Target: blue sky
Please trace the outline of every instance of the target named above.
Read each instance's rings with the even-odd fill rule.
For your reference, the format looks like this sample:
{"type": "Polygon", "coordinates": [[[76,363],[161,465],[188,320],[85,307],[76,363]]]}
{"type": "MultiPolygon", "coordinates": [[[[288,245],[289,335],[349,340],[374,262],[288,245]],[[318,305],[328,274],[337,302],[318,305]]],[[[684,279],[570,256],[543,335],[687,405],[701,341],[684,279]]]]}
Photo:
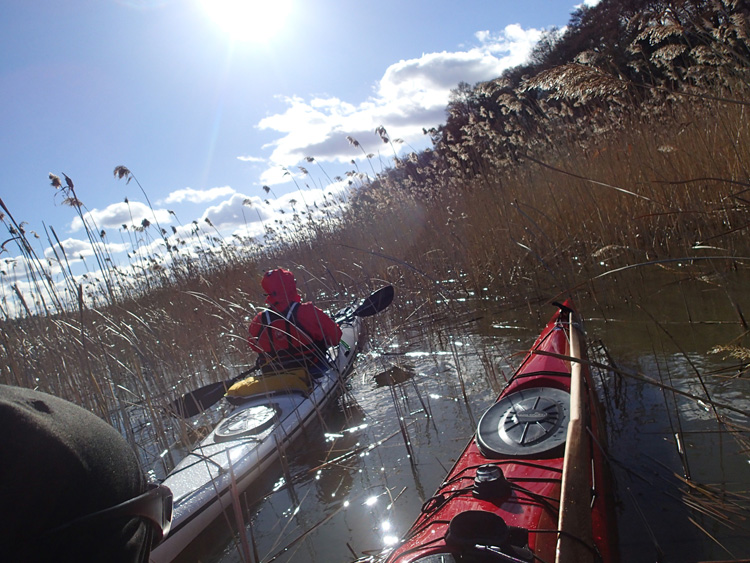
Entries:
{"type": "MultiPolygon", "coordinates": [[[[0,24],[0,196],[17,221],[28,221],[28,229],[41,231],[44,224],[53,226],[65,242],[85,254],[83,234],[71,208],[63,206],[48,181],[49,172],[72,177],[79,197],[102,228],[115,229],[124,223],[124,198],[129,198],[134,222],[150,215],[136,186],[113,178],[114,166],[126,165],[142,183],[163,224],[175,224],[171,209],[183,224],[208,217],[226,233],[249,228],[237,220],[242,201],[269,199],[261,187],[268,184],[276,197],[262,212],[269,217],[287,204],[294,188],[291,172],[299,183],[324,188],[328,179],[352,169],[352,158],[360,163],[364,154],[346,141],[348,135],[358,140],[366,151],[388,157],[392,152],[375,134],[375,127],[384,126],[392,139],[401,137],[403,150],[426,147],[422,130],[443,123],[448,94],[460,81],[474,83],[492,78],[523,60],[542,29],[565,26],[578,1],[572,0],[383,0],[373,3],[326,0],[212,0],[2,0],[0,24]],[[304,177],[296,166],[308,168],[311,176],[304,177]]],[[[6,271],[16,253],[11,243],[0,257],[6,271]]]]}

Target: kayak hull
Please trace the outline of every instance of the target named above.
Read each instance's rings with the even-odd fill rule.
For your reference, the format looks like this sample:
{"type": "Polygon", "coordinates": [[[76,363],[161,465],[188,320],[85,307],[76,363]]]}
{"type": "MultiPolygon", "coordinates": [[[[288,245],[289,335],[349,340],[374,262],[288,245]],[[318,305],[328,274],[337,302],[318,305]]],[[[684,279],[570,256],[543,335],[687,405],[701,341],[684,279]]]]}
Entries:
{"type": "MultiPolygon", "coordinates": [[[[303,432],[320,418],[322,411],[342,392],[344,380],[353,367],[361,330],[361,320],[355,317],[341,325],[343,335],[341,344],[331,351],[335,359],[331,363],[331,368],[316,377],[310,389],[304,391],[293,388],[250,396],[235,406],[203,441],[179,463],[163,482],[173,492],[173,517],[169,536],[151,552],[151,563],[165,563],[173,560],[206,528],[226,510],[231,507],[239,492],[244,491],[268,469],[278,461],[285,451],[303,432]]],[[[336,316],[345,317],[346,310],[336,316]]]]}
{"type": "Polygon", "coordinates": [[[566,301],[548,323],[498,399],[481,417],[475,437],[466,447],[435,494],[423,506],[420,514],[399,545],[378,559],[393,563],[446,563],[466,559],[488,561],[582,561],[614,561],[611,495],[602,447],[604,440],[595,391],[585,359],[583,335],[572,304],[566,301]],[[583,358],[584,362],[569,361],[570,356],[583,358]],[[583,484],[576,489],[576,480],[583,484]]]}

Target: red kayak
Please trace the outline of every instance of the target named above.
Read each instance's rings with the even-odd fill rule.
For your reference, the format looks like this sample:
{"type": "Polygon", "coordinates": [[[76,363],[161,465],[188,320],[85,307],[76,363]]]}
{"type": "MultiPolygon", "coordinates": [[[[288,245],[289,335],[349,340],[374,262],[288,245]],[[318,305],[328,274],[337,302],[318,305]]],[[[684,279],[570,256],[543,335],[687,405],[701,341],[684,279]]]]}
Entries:
{"type": "Polygon", "coordinates": [[[482,415],[476,434],[433,497],[424,504],[420,515],[401,542],[386,558],[387,563],[524,562],[611,562],[616,560],[611,491],[603,453],[604,435],[595,391],[586,360],[585,342],[579,319],[570,301],[565,301],[549,322],[496,402],[482,415]]]}

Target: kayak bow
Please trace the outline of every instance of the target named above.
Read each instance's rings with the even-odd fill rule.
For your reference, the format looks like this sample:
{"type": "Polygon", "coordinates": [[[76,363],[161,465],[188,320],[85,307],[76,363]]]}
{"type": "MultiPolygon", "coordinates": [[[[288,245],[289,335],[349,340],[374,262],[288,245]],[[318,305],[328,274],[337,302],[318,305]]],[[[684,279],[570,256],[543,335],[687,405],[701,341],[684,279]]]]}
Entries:
{"type": "Polygon", "coordinates": [[[604,442],[596,395],[586,360],[585,344],[579,320],[570,301],[566,301],[551,319],[498,399],[482,416],[474,439],[467,446],[435,494],[424,503],[420,515],[397,547],[384,556],[386,563],[448,563],[469,561],[496,562],[611,562],[616,559],[613,540],[612,498],[602,447],[604,442]]]}

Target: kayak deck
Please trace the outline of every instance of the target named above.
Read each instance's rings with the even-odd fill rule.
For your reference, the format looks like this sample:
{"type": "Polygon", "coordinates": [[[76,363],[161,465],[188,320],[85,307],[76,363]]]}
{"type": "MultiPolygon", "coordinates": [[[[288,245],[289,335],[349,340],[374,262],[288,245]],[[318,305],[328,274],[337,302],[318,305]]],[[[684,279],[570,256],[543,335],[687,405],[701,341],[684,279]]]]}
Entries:
{"type": "Polygon", "coordinates": [[[466,447],[434,495],[424,503],[419,516],[400,544],[386,556],[387,563],[437,563],[469,560],[525,562],[614,561],[609,532],[612,528],[604,458],[598,444],[603,444],[594,388],[585,359],[582,332],[570,302],[566,302],[548,323],[497,400],[480,419],[475,437],[466,447]],[[583,362],[571,361],[571,356],[582,358],[583,362]]]}

